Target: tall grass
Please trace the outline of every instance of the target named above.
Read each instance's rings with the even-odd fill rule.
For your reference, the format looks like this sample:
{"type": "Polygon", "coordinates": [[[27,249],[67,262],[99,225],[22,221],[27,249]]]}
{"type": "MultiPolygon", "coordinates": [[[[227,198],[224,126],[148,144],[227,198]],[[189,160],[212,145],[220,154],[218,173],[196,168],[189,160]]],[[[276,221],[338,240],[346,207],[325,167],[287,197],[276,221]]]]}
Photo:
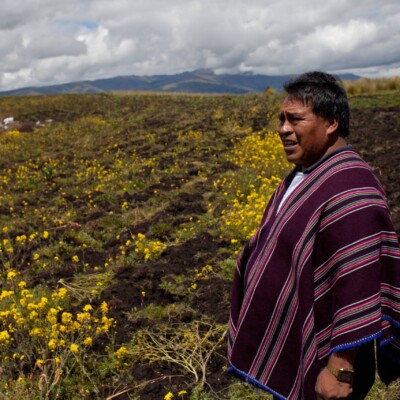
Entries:
{"type": "Polygon", "coordinates": [[[355,81],[346,81],[344,82],[347,92],[350,96],[367,94],[371,94],[381,92],[400,91],[400,77],[396,76],[397,77],[383,78],[378,78],[372,79],[366,78],[362,78],[355,81]]]}

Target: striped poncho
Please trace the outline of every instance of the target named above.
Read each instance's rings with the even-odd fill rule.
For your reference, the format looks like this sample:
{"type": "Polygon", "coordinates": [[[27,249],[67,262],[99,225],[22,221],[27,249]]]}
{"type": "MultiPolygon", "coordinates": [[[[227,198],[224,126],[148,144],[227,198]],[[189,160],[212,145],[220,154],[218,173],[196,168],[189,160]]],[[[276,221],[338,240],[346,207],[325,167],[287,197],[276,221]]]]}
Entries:
{"type": "Polygon", "coordinates": [[[376,339],[381,347],[394,356],[394,365],[399,362],[400,304],[400,250],[397,236],[394,230],[383,189],[368,165],[349,147],[332,153],[308,171],[306,177],[284,202],[278,212],[278,205],[296,170],[281,183],[269,202],[258,230],[244,248],[239,258],[232,291],[231,312],[228,347],[228,371],[283,399],[316,399],[314,389],[317,376],[332,352],[353,348],[376,339]]]}

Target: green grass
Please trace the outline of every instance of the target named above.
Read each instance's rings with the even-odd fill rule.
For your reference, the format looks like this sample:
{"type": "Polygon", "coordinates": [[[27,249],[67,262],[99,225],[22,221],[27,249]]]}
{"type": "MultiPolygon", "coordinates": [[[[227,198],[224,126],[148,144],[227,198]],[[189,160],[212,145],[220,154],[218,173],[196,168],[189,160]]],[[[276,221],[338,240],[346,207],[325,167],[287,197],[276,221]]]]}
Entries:
{"type": "Polygon", "coordinates": [[[351,96],[350,95],[349,100],[351,108],[364,108],[387,107],[400,107],[400,91],[389,91],[391,92],[383,93],[367,94],[363,95],[351,96]]]}

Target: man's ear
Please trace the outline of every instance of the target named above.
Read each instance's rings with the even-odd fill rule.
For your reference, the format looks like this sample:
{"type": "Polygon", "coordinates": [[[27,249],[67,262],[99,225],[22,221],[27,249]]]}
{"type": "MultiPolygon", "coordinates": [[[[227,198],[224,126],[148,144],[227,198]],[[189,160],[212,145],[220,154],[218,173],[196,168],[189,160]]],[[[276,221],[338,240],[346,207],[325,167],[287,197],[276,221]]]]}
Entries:
{"type": "Polygon", "coordinates": [[[338,120],[337,119],[333,119],[331,120],[327,120],[327,133],[330,134],[337,132],[339,124],[338,120]]]}

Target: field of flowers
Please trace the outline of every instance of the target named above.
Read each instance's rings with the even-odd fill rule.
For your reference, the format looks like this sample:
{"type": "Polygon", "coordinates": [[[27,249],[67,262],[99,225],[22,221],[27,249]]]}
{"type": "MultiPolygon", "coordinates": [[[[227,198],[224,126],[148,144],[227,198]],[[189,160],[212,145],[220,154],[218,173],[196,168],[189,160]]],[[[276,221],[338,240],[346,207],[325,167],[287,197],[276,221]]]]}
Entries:
{"type": "MultiPolygon", "coordinates": [[[[277,185],[291,167],[286,161],[275,128],[279,96],[271,94],[248,96],[205,96],[138,94],[48,96],[0,99],[0,118],[14,116],[15,124],[0,134],[0,398],[41,399],[252,399],[269,397],[233,380],[225,374],[225,339],[229,306],[229,291],[237,254],[257,227],[266,203],[277,185]]],[[[390,391],[378,385],[371,399],[393,398],[390,391]]]]}

